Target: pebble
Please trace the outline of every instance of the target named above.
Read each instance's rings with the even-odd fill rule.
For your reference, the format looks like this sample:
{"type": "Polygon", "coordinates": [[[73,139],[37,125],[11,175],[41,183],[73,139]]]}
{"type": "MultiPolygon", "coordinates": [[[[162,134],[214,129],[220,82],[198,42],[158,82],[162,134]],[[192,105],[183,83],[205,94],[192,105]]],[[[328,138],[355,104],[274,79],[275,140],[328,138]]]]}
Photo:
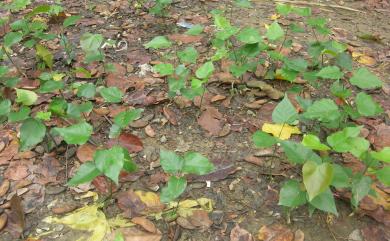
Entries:
{"type": "Polygon", "coordinates": [[[167,139],[165,135],[164,135],[160,138],[160,142],[163,143],[167,142],[167,139]]]}

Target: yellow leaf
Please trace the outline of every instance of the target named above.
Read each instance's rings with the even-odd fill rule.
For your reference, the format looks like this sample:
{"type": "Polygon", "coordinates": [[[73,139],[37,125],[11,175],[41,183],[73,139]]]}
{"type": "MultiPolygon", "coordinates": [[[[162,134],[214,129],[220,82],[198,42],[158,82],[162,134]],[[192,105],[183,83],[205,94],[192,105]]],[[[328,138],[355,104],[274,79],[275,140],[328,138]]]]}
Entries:
{"type": "Polygon", "coordinates": [[[63,77],[67,76],[66,75],[62,73],[54,73],[52,77],[54,81],[61,81],[63,77]]]}
{"type": "Polygon", "coordinates": [[[360,63],[368,66],[372,66],[376,64],[376,60],[373,58],[364,54],[365,53],[356,52],[352,52],[352,56],[356,61],[360,63]]]}
{"type": "Polygon", "coordinates": [[[117,215],[117,216],[108,220],[109,226],[112,228],[118,228],[131,227],[136,225],[130,221],[130,220],[123,217],[124,216],[117,215]]]}
{"type": "Polygon", "coordinates": [[[264,24],[265,29],[268,30],[269,29],[269,25],[268,24],[264,24]]]}
{"type": "Polygon", "coordinates": [[[278,14],[274,14],[272,15],[271,16],[271,20],[276,20],[280,18],[280,15],[278,14]]]}
{"type": "Polygon", "coordinates": [[[136,190],[135,193],[140,199],[143,203],[145,203],[148,208],[152,210],[157,209],[162,209],[163,205],[160,201],[160,198],[156,193],[152,192],[145,192],[140,190],[136,190]]]}
{"type": "Polygon", "coordinates": [[[274,124],[264,123],[262,127],[262,131],[268,133],[272,134],[273,136],[277,137],[282,140],[286,140],[290,138],[292,134],[301,134],[300,130],[297,127],[288,125],[289,124],[274,124]]]}

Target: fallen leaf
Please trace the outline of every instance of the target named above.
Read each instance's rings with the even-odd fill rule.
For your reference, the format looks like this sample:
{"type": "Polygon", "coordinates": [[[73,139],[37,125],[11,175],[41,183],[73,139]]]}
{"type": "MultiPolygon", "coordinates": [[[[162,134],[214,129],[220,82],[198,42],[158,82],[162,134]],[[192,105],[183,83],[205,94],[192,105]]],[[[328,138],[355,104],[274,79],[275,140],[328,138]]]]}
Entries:
{"type": "Polygon", "coordinates": [[[245,103],[245,106],[251,109],[258,109],[262,108],[262,106],[270,100],[266,99],[259,99],[261,100],[257,100],[250,103],[245,103]]]}
{"type": "Polygon", "coordinates": [[[376,60],[373,58],[364,54],[365,53],[356,52],[352,52],[352,57],[357,61],[360,63],[368,66],[372,66],[376,64],[376,60]]]}
{"type": "Polygon", "coordinates": [[[4,174],[4,177],[8,178],[8,179],[16,181],[21,180],[25,178],[30,174],[28,166],[18,161],[13,161],[15,162],[11,162],[9,166],[6,170],[4,174]]]}
{"type": "Polygon", "coordinates": [[[87,143],[78,147],[76,154],[77,157],[80,161],[82,163],[93,160],[93,156],[97,148],[95,146],[88,143],[87,143]]]}
{"type": "Polygon", "coordinates": [[[240,170],[241,169],[232,165],[227,165],[229,166],[220,167],[216,168],[216,170],[208,174],[204,175],[188,175],[188,181],[195,181],[199,182],[206,181],[212,181],[214,182],[226,179],[228,176],[233,174],[240,170]]]}
{"type": "Polygon", "coordinates": [[[175,113],[167,106],[164,106],[163,109],[163,113],[164,115],[172,125],[177,126],[178,124],[177,118],[175,113]]]}
{"type": "Polygon", "coordinates": [[[388,238],[384,230],[377,226],[371,225],[362,229],[361,228],[361,233],[364,238],[365,241],[379,241],[384,240],[382,241],[388,240],[388,238]]]}
{"type": "Polygon", "coordinates": [[[6,179],[3,179],[3,180],[0,186],[0,198],[8,192],[10,185],[10,181],[6,179]]]}
{"type": "Polygon", "coordinates": [[[206,230],[207,229],[211,226],[213,222],[210,219],[207,211],[203,210],[194,210],[191,215],[187,217],[188,221],[193,225],[198,228],[202,230],[206,230]]]}
{"type": "Polygon", "coordinates": [[[246,156],[244,159],[245,161],[259,166],[263,166],[264,164],[264,160],[261,158],[257,157],[253,155],[248,155],[250,156],[246,156]]]}
{"type": "Polygon", "coordinates": [[[114,192],[117,190],[117,186],[112,184],[105,176],[99,176],[95,178],[94,178],[91,183],[93,184],[99,193],[108,194],[110,193],[110,189],[112,188],[112,192],[114,192]]]}
{"type": "Polygon", "coordinates": [[[11,210],[7,212],[8,220],[7,222],[6,229],[10,234],[16,238],[19,238],[22,234],[24,230],[25,226],[25,218],[23,209],[21,203],[21,198],[16,195],[15,195],[11,198],[10,202],[10,206],[11,210]]]}
{"type": "Polygon", "coordinates": [[[287,124],[274,124],[264,123],[262,127],[262,131],[269,133],[276,137],[277,137],[282,140],[286,140],[290,138],[292,134],[301,134],[300,130],[295,126],[291,126],[287,124]]]}
{"type": "Polygon", "coordinates": [[[0,152],[0,165],[8,164],[9,160],[11,160],[18,152],[19,145],[17,140],[13,140],[7,147],[6,146],[2,152],[0,152]]]}
{"type": "Polygon", "coordinates": [[[305,236],[303,231],[299,229],[295,231],[294,237],[294,241],[304,241],[304,236],[305,236]]]}
{"type": "Polygon", "coordinates": [[[154,104],[158,102],[155,96],[149,96],[150,91],[141,89],[142,90],[137,90],[129,94],[124,98],[124,102],[132,106],[137,106],[135,105],[144,106],[148,106],[154,104]]]}
{"type": "Polygon", "coordinates": [[[131,219],[131,223],[132,222],[138,225],[139,225],[147,231],[151,233],[157,233],[157,229],[153,223],[151,221],[144,217],[135,217],[131,219]]]}
{"type": "Polygon", "coordinates": [[[150,62],[151,60],[151,56],[149,56],[147,51],[146,51],[134,50],[136,51],[131,51],[127,53],[128,62],[131,64],[146,64],[150,62]]]}
{"type": "Polygon", "coordinates": [[[212,107],[207,107],[205,111],[204,110],[198,120],[198,124],[212,135],[218,136],[220,132],[222,129],[223,124],[222,123],[222,115],[216,108],[212,107]]]}
{"type": "Polygon", "coordinates": [[[54,157],[47,154],[46,154],[42,157],[42,161],[37,165],[37,170],[33,173],[37,176],[34,178],[34,182],[43,185],[50,183],[57,183],[61,180],[57,180],[58,173],[63,169],[63,165],[54,157]]]}
{"type": "Polygon", "coordinates": [[[148,125],[145,127],[145,134],[149,136],[150,137],[155,137],[156,134],[155,131],[152,126],[148,125]]]}
{"type": "Polygon", "coordinates": [[[230,237],[230,241],[252,241],[254,240],[253,237],[247,230],[240,228],[238,224],[236,224],[236,226],[231,230],[230,237]]]}
{"type": "Polygon", "coordinates": [[[6,213],[4,213],[0,215],[0,232],[2,231],[5,226],[7,222],[8,217],[6,213]]]}
{"type": "Polygon", "coordinates": [[[180,42],[184,44],[192,43],[196,42],[200,42],[201,41],[203,37],[200,35],[195,36],[191,35],[179,34],[170,34],[172,35],[168,35],[168,38],[173,41],[180,42]]]}
{"type": "Polygon", "coordinates": [[[110,241],[114,241],[115,237],[116,234],[119,233],[123,236],[125,241],[159,241],[163,238],[161,232],[155,233],[150,233],[143,231],[140,230],[134,227],[129,227],[131,228],[124,228],[118,229],[111,235],[109,239],[110,241]]]}
{"type": "Polygon", "coordinates": [[[376,133],[374,137],[374,145],[377,150],[380,150],[387,146],[390,146],[390,126],[383,123],[376,127],[376,133]]]}
{"type": "Polygon", "coordinates": [[[124,213],[125,217],[134,217],[140,215],[162,211],[164,209],[164,205],[160,201],[160,199],[158,195],[152,192],[147,192],[129,190],[125,192],[120,192],[117,197],[118,202],[118,206],[124,213]]]}
{"type": "Polygon", "coordinates": [[[123,91],[124,92],[131,87],[134,87],[136,82],[141,80],[140,78],[136,76],[128,77],[126,75],[126,68],[121,65],[117,63],[114,63],[115,71],[109,73],[106,77],[106,83],[108,87],[116,87],[123,91]]]}
{"type": "Polygon", "coordinates": [[[111,149],[112,146],[119,145],[125,148],[131,153],[135,153],[139,152],[143,150],[143,144],[140,138],[132,134],[126,132],[121,134],[120,135],[118,138],[110,139],[107,143],[108,147],[110,147],[111,149]]]}
{"type": "Polygon", "coordinates": [[[291,230],[284,226],[279,224],[273,224],[269,226],[262,226],[259,231],[258,235],[258,239],[264,241],[293,241],[294,235],[291,230]]]}
{"type": "Polygon", "coordinates": [[[74,204],[62,203],[60,204],[58,204],[50,210],[53,212],[53,213],[58,215],[68,213],[74,211],[78,206],[74,204]]]}
{"type": "Polygon", "coordinates": [[[211,102],[215,102],[219,101],[227,99],[226,98],[226,96],[222,95],[218,95],[220,94],[216,95],[211,98],[211,102]]]}

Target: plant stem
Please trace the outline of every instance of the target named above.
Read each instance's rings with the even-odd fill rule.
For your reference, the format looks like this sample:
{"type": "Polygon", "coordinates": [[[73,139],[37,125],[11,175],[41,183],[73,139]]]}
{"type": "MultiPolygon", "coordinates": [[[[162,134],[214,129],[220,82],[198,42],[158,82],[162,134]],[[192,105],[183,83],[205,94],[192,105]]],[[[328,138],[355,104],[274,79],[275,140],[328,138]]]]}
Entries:
{"type": "Polygon", "coordinates": [[[2,49],[12,64],[17,69],[18,73],[22,75],[23,77],[27,78],[27,75],[23,72],[22,71],[18,65],[14,62],[12,58],[6,50],[4,46],[2,46],[2,49]]]}

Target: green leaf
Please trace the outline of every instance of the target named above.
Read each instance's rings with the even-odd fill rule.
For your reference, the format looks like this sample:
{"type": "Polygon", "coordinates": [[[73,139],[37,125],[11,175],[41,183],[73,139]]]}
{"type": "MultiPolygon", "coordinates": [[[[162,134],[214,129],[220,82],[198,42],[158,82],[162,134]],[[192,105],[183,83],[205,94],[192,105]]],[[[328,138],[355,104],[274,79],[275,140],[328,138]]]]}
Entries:
{"type": "Polygon", "coordinates": [[[352,197],[351,202],[354,207],[358,207],[359,202],[367,195],[369,194],[371,187],[371,185],[372,181],[370,177],[366,176],[362,176],[360,173],[353,177],[352,182],[352,197]]]}
{"type": "Polygon", "coordinates": [[[36,44],[36,55],[50,68],[54,67],[53,66],[53,61],[54,57],[52,53],[42,45],[40,44],[36,44]]]}
{"type": "Polygon", "coordinates": [[[244,8],[252,8],[252,4],[251,4],[250,0],[234,0],[234,4],[239,7],[244,8]]]}
{"type": "Polygon", "coordinates": [[[319,100],[314,102],[307,110],[303,115],[305,118],[312,119],[316,119],[322,122],[330,122],[339,118],[340,117],[340,113],[338,107],[334,101],[333,100],[324,98],[324,99],[319,100]]]}
{"type": "Polygon", "coordinates": [[[74,16],[70,16],[65,19],[63,23],[63,27],[65,28],[76,24],[79,19],[81,19],[81,16],[77,15],[72,15],[74,16]]]}
{"type": "Polygon", "coordinates": [[[109,133],[109,137],[110,139],[118,137],[121,133],[122,129],[119,125],[115,124],[113,124],[110,128],[109,133]]]}
{"type": "MultiPolygon", "coordinates": [[[[25,9],[30,3],[31,5],[31,1],[29,0],[13,0],[13,1],[5,6],[8,9],[12,12],[16,12],[25,9]]],[[[1,7],[1,3],[0,5],[1,7]]]]}
{"type": "Polygon", "coordinates": [[[174,66],[171,64],[160,63],[153,66],[153,70],[159,74],[159,75],[163,77],[164,76],[172,75],[174,72],[174,66]]]}
{"type": "Polygon", "coordinates": [[[384,162],[390,163],[390,147],[384,147],[381,151],[377,152],[373,151],[371,152],[370,153],[372,157],[378,160],[380,160],[384,162]]]}
{"type": "Polygon", "coordinates": [[[80,45],[82,49],[86,52],[93,52],[98,51],[103,43],[104,40],[102,35],[101,34],[97,34],[85,33],[80,37],[80,45]]]}
{"type": "Polygon", "coordinates": [[[18,112],[10,112],[8,115],[8,121],[12,123],[14,122],[18,122],[26,119],[29,118],[30,110],[31,112],[30,108],[26,107],[27,106],[21,106],[18,112]]]}
{"type": "Polygon", "coordinates": [[[194,36],[198,35],[202,33],[204,29],[204,26],[199,24],[195,24],[197,25],[193,25],[190,29],[185,32],[185,34],[194,36]]]}
{"type": "Polygon", "coordinates": [[[307,69],[308,65],[307,61],[302,58],[297,58],[293,59],[286,59],[284,62],[287,68],[288,68],[295,71],[299,72],[303,72],[307,69]]]}
{"type": "Polygon", "coordinates": [[[327,189],[315,197],[310,201],[310,204],[314,206],[316,208],[323,211],[334,214],[337,216],[338,216],[338,212],[337,211],[334,197],[330,189],[328,187],[327,189]]]}
{"type": "Polygon", "coordinates": [[[20,89],[16,89],[16,93],[17,97],[16,102],[21,103],[24,105],[28,106],[32,105],[37,101],[38,97],[38,96],[35,92],[28,90],[20,89]]]}
{"type": "Polygon", "coordinates": [[[49,105],[49,106],[48,110],[54,114],[59,116],[63,116],[65,115],[68,104],[65,99],[61,98],[53,98],[49,105]]]}
{"type": "Polygon", "coordinates": [[[351,90],[340,83],[340,81],[335,81],[331,86],[330,90],[333,95],[340,98],[345,99],[351,96],[351,90]]]}
{"type": "Polygon", "coordinates": [[[162,149],[160,151],[160,163],[163,169],[166,173],[175,174],[176,174],[182,171],[184,164],[184,159],[179,156],[174,152],[162,149]]]}
{"type": "Polygon", "coordinates": [[[74,186],[88,182],[92,181],[95,177],[99,176],[101,173],[96,167],[94,162],[90,161],[83,163],[79,168],[75,175],[73,176],[71,180],[68,181],[67,185],[70,186],[74,186]]]}
{"type": "Polygon", "coordinates": [[[0,101],[0,116],[4,116],[9,114],[11,110],[11,101],[9,99],[5,99],[5,100],[0,101]]]}
{"type": "Polygon", "coordinates": [[[307,17],[311,16],[312,12],[311,13],[311,8],[307,7],[295,7],[295,5],[292,9],[293,12],[301,16],[306,17],[307,17]]]}
{"type": "Polygon", "coordinates": [[[118,182],[119,174],[124,164],[125,158],[124,151],[128,151],[123,148],[118,146],[115,146],[111,148],[106,150],[97,150],[94,155],[94,159],[96,167],[96,168],[106,176],[111,179],[114,183],[118,184],[118,182]]]}
{"type": "Polygon", "coordinates": [[[283,30],[280,26],[277,21],[274,21],[269,27],[267,30],[266,34],[267,38],[271,41],[275,41],[283,37],[284,36],[284,32],[283,30]]]}
{"type": "Polygon", "coordinates": [[[279,205],[290,207],[290,208],[294,208],[302,205],[306,203],[306,192],[302,190],[301,186],[299,182],[295,180],[288,180],[283,186],[280,191],[279,198],[279,205]]]}
{"type": "Polygon", "coordinates": [[[373,98],[369,95],[363,92],[358,93],[355,100],[356,102],[356,106],[359,113],[360,114],[367,117],[372,117],[382,113],[384,111],[383,110],[379,104],[373,100],[373,98]]]}
{"type": "Polygon", "coordinates": [[[236,36],[238,40],[244,43],[248,44],[252,44],[262,42],[262,38],[258,30],[258,29],[251,27],[245,27],[245,28],[241,30],[237,36],[236,36]]]}
{"type": "Polygon", "coordinates": [[[354,71],[352,78],[348,81],[352,84],[362,89],[373,89],[378,88],[382,86],[382,82],[377,76],[373,74],[366,68],[359,68],[358,70],[354,71]]]}
{"type": "Polygon", "coordinates": [[[64,82],[58,81],[57,81],[50,80],[45,82],[40,86],[39,91],[41,93],[50,93],[64,88],[64,82]]]}
{"type": "Polygon", "coordinates": [[[272,146],[278,142],[278,140],[274,137],[262,131],[257,131],[253,134],[252,139],[256,147],[263,148],[271,147],[272,146]]]}
{"type": "Polygon", "coordinates": [[[86,122],[82,122],[77,124],[62,128],[54,128],[53,130],[61,135],[64,139],[67,144],[74,144],[81,145],[86,143],[89,139],[93,131],[93,127],[89,124],[86,122]]]}
{"type": "Polygon", "coordinates": [[[307,161],[303,166],[302,171],[303,177],[303,181],[305,185],[307,192],[309,196],[309,201],[311,201],[317,196],[323,192],[327,190],[332,181],[333,177],[333,168],[332,164],[328,163],[323,163],[319,165],[312,161],[307,161]]]}
{"type": "Polygon", "coordinates": [[[218,29],[223,29],[221,30],[231,28],[231,25],[228,19],[227,19],[221,14],[213,14],[214,19],[214,23],[218,29]]]}
{"type": "Polygon", "coordinates": [[[120,127],[123,128],[127,127],[131,122],[140,118],[143,111],[143,109],[132,109],[134,110],[130,110],[124,111],[120,113],[114,117],[114,123],[120,127]]]}
{"type": "Polygon", "coordinates": [[[216,39],[223,40],[222,42],[228,39],[232,36],[239,32],[239,28],[235,27],[231,27],[218,31],[215,35],[216,39]]]}
{"type": "Polygon", "coordinates": [[[317,163],[321,163],[322,161],[320,157],[314,152],[310,149],[302,145],[302,144],[291,141],[283,141],[282,140],[281,145],[285,154],[290,162],[294,164],[302,164],[309,160],[314,162],[317,163]]]}
{"type": "Polygon", "coordinates": [[[296,121],[297,117],[298,117],[298,113],[295,108],[292,104],[287,95],[285,95],[282,101],[278,103],[278,104],[275,108],[272,113],[272,120],[274,123],[281,124],[285,123],[290,124],[291,124],[296,121]]]}
{"type": "Polygon", "coordinates": [[[285,4],[277,3],[276,8],[276,10],[278,14],[286,16],[291,13],[291,12],[293,8],[294,7],[288,4],[285,4]]]}
{"type": "Polygon", "coordinates": [[[20,151],[24,151],[28,150],[32,148],[42,141],[46,133],[46,128],[44,124],[39,120],[33,119],[34,118],[30,118],[25,120],[22,124],[20,128],[20,151]]]}
{"type": "Polygon", "coordinates": [[[330,148],[326,145],[321,143],[320,139],[316,136],[315,135],[307,134],[308,135],[304,135],[302,142],[303,145],[310,148],[311,149],[315,150],[324,151],[330,150],[330,148]]]}
{"type": "Polygon", "coordinates": [[[161,202],[166,203],[168,203],[172,201],[178,197],[185,191],[187,184],[187,182],[185,178],[181,177],[180,178],[173,176],[171,176],[168,181],[168,182],[167,186],[162,188],[160,198],[161,202]]]}
{"type": "Polygon", "coordinates": [[[146,44],[144,44],[144,47],[147,49],[151,48],[154,49],[166,49],[170,47],[171,47],[172,43],[164,36],[158,36],[154,38],[151,41],[146,44]]]}
{"type": "Polygon", "coordinates": [[[83,84],[77,88],[77,96],[79,97],[83,97],[89,99],[93,98],[95,96],[96,92],[96,86],[92,83],[87,83],[83,84]]]}
{"type": "Polygon", "coordinates": [[[105,102],[110,103],[118,103],[122,101],[123,94],[118,87],[104,87],[99,90],[100,95],[104,98],[105,102]]]}
{"type": "Polygon", "coordinates": [[[385,185],[388,186],[390,186],[390,166],[384,166],[383,168],[377,171],[376,172],[376,176],[379,180],[380,181],[385,185]]]}
{"type": "Polygon", "coordinates": [[[344,75],[344,73],[336,66],[328,66],[323,68],[315,75],[324,79],[332,79],[337,80],[343,77],[344,75]]]}
{"type": "Polygon", "coordinates": [[[205,157],[199,153],[195,152],[189,152],[184,155],[184,162],[182,170],[182,172],[191,174],[202,175],[207,174],[214,170],[214,165],[205,157]]]}
{"type": "Polygon", "coordinates": [[[357,136],[360,134],[361,127],[357,127],[347,127],[345,128],[341,131],[336,132],[326,138],[329,145],[333,148],[334,151],[339,152],[350,152],[357,157],[360,157],[364,152],[368,150],[369,146],[369,142],[363,138],[357,136]]]}
{"type": "Polygon", "coordinates": [[[198,57],[198,52],[195,48],[191,46],[184,49],[183,51],[179,51],[177,54],[179,58],[181,63],[191,63],[195,64],[198,57]]]}
{"type": "Polygon", "coordinates": [[[77,104],[69,103],[67,106],[67,112],[66,110],[67,117],[73,118],[78,119],[76,118],[80,118],[82,113],[87,113],[91,112],[93,108],[93,104],[89,101],[79,104],[77,104]]]}
{"type": "Polygon", "coordinates": [[[23,34],[19,32],[8,32],[4,37],[4,47],[9,48],[15,44],[21,41],[23,37],[23,34]]]}
{"type": "Polygon", "coordinates": [[[350,54],[346,53],[347,52],[343,52],[339,54],[338,54],[336,58],[336,64],[340,67],[346,70],[351,71],[353,66],[353,62],[350,54]]]}
{"type": "Polygon", "coordinates": [[[49,121],[51,117],[51,114],[53,113],[49,112],[40,111],[36,113],[35,118],[41,120],[45,121],[49,121]]]}
{"type": "Polygon", "coordinates": [[[196,70],[196,77],[200,79],[205,79],[209,78],[214,71],[214,66],[212,61],[209,61],[205,63],[200,67],[196,70]]]}
{"type": "Polygon", "coordinates": [[[333,168],[334,172],[333,179],[331,185],[337,188],[348,188],[351,186],[351,182],[350,177],[351,170],[347,168],[337,164],[333,164],[333,168]]]}
{"type": "Polygon", "coordinates": [[[125,241],[125,240],[122,233],[118,231],[115,235],[115,237],[114,241],[125,241]]]}

